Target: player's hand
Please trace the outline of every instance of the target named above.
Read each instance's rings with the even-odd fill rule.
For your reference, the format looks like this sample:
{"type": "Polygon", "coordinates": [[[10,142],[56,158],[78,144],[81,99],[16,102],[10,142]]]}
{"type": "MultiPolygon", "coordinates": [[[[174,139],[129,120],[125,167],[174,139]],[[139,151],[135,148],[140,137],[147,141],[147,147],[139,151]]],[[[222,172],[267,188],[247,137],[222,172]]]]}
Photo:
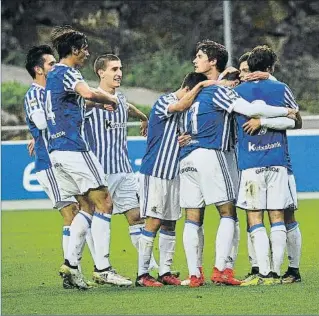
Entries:
{"type": "Polygon", "coordinates": [[[191,135],[188,135],[184,133],[182,134],[178,137],[178,143],[180,147],[183,147],[187,145],[191,140],[191,135]]]}
{"type": "Polygon", "coordinates": [[[258,118],[252,118],[242,126],[244,130],[246,133],[251,135],[257,130],[261,127],[261,120],[258,118]]]}
{"type": "Polygon", "coordinates": [[[218,81],[216,80],[205,80],[201,82],[201,86],[204,88],[205,88],[212,85],[217,85],[218,83],[218,81]]]}
{"type": "Polygon", "coordinates": [[[34,154],[34,150],[35,140],[33,139],[28,143],[27,148],[30,156],[33,156],[34,154]]]}
{"type": "Polygon", "coordinates": [[[148,126],[148,122],[147,120],[145,121],[141,121],[140,131],[140,135],[146,137],[147,135],[148,126]]]}
{"type": "Polygon", "coordinates": [[[288,112],[287,117],[294,120],[297,120],[296,115],[298,111],[294,109],[288,108],[288,112]]]}
{"type": "Polygon", "coordinates": [[[251,81],[260,80],[264,80],[268,79],[270,74],[268,72],[256,71],[251,73],[250,73],[244,76],[244,81],[251,81]]]}
{"type": "Polygon", "coordinates": [[[103,107],[105,110],[110,111],[115,111],[114,106],[113,106],[110,104],[104,104],[103,107]]]}

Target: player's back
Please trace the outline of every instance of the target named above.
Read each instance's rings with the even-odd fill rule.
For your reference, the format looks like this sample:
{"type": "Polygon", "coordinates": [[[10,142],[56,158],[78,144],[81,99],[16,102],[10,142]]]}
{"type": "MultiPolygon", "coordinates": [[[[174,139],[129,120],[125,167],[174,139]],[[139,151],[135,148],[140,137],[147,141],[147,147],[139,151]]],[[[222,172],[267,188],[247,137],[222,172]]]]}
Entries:
{"type": "MultiPolygon", "coordinates": [[[[286,152],[287,142],[286,131],[284,131],[262,128],[257,132],[252,135],[247,134],[243,128],[243,124],[249,120],[249,118],[242,115],[236,114],[238,138],[238,165],[241,170],[250,168],[274,166],[288,166],[288,161],[286,152]]],[[[243,98],[252,103],[257,100],[262,100],[267,104],[273,106],[279,106],[284,107],[289,106],[291,102],[287,101],[289,89],[285,84],[279,81],[267,80],[261,80],[263,81],[246,82],[235,88],[236,92],[243,98]]]]}
{"type": "Polygon", "coordinates": [[[128,158],[127,137],[128,105],[127,105],[125,96],[121,93],[116,93],[119,101],[118,108],[114,111],[109,111],[99,108],[92,108],[86,112],[86,119],[85,128],[87,141],[91,149],[102,165],[104,169],[105,174],[124,173],[128,173],[133,172],[128,158]]]}
{"type": "Polygon", "coordinates": [[[79,71],[75,69],[62,64],[56,64],[48,74],[46,87],[45,100],[48,123],[48,127],[50,134],[49,151],[57,150],[64,151],[87,151],[88,147],[85,141],[84,132],[85,100],[74,91],[76,84],[83,81],[83,79],[79,71]]]}
{"type": "Polygon", "coordinates": [[[154,105],[150,114],[148,127],[147,144],[146,152],[143,158],[140,171],[141,173],[164,179],[173,179],[178,175],[179,169],[179,161],[178,156],[179,152],[178,139],[178,133],[179,113],[168,113],[168,106],[178,102],[178,100],[174,93],[170,94],[164,95],[159,98],[154,105]]]}
{"type": "Polygon", "coordinates": [[[229,90],[219,86],[210,86],[203,89],[202,90],[195,99],[191,107],[184,116],[184,126],[183,130],[188,134],[192,136],[192,141],[181,149],[181,159],[185,157],[197,148],[202,148],[219,150],[223,151],[229,149],[230,126],[231,120],[230,114],[226,111],[231,108],[231,105],[224,96],[229,94],[229,90]]]}
{"type": "Polygon", "coordinates": [[[38,172],[50,168],[51,164],[47,148],[48,144],[48,133],[47,129],[39,130],[35,124],[32,120],[32,114],[38,111],[44,114],[44,97],[45,89],[37,84],[33,83],[27,92],[24,99],[24,107],[26,115],[26,121],[31,134],[34,139],[35,143],[34,147],[35,153],[35,170],[38,172]]]}

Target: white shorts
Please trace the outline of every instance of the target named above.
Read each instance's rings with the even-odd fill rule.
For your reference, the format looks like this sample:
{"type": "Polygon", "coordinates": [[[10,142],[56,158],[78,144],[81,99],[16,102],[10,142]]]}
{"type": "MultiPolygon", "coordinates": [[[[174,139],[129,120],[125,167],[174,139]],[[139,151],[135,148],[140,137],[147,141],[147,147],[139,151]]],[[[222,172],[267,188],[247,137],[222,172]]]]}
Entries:
{"type": "Polygon", "coordinates": [[[237,158],[236,151],[232,149],[233,150],[227,151],[224,152],[228,168],[233,184],[235,196],[235,197],[237,201],[238,196],[239,186],[239,174],[238,163],[237,158]]]}
{"type": "Polygon", "coordinates": [[[290,208],[294,210],[297,210],[298,208],[297,191],[296,185],[295,178],[293,174],[288,174],[288,183],[291,196],[293,201],[293,205],[290,208]]]}
{"type": "Polygon", "coordinates": [[[48,196],[52,203],[54,209],[55,208],[60,209],[64,207],[73,203],[77,203],[77,200],[73,197],[71,197],[65,200],[62,200],[59,186],[57,182],[54,168],[50,168],[36,173],[36,176],[39,183],[48,196]]]}
{"type": "Polygon", "coordinates": [[[61,198],[64,199],[69,198],[73,196],[86,194],[91,189],[95,189],[106,185],[103,168],[91,151],[87,152],[65,151],[53,151],[50,155],[51,160],[56,172],[56,178],[60,188],[61,198]]]}
{"type": "Polygon", "coordinates": [[[170,180],[157,178],[149,175],[140,174],[140,213],[142,218],[149,217],[157,218],[163,220],[175,221],[181,218],[182,214],[181,209],[179,203],[180,181],[178,176],[174,179],[170,180]]]}
{"type": "Polygon", "coordinates": [[[224,153],[220,151],[209,149],[199,148],[190,153],[188,156],[181,161],[180,166],[181,189],[180,194],[180,205],[184,208],[201,208],[211,204],[215,204],[220,205],[235,200],[235,194],[233,184],[224,153]]]}
{"type": "Polygon", "coordinates": [[[268,167],[252,168],[241,171],[239,191],[237,206],[243,209],[250,210],[278,210],[285,209],[292,205],[293,201],[292,196],[289,189],[287,168],[280,166],[268,167]]]}
{"type": "Polygon", "coordinates": [[[136,178],[134,173],[117,173],[113,174],[105,175],[105,177],[112,200],[113,204],[113,214],[122,214],[131,209],[139,208],[139,200],[137,182],[136,178]]]}

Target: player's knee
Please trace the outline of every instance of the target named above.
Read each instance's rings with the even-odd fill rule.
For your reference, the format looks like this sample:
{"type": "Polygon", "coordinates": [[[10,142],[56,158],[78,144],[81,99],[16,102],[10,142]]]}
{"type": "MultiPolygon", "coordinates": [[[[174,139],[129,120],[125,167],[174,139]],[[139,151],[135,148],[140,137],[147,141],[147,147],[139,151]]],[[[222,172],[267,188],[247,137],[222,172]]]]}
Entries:
{"type": "Polygon", "coordinates": [[[126,212],[125,215],[127,219],[129,225],[131,226],[139,224],[143,224],[145,221],[140,216],[140,210],[137,208],[133,209],[132,209],[126,212]]]}
{"type": "Polygon", "coordinates": [[[247,211],[247,226],[248,228],[253,226],[255,225],[262,224],[263,222],[263,215],[262,211],[247,211]]]}
{"type": "Polygon", "coordinates": [[[64,224],[66,226],[72,225],[71,224],[75,216],[78,212],[79,211],[79,207],[77,203],[73,203],[71,204],[66,206],[61,209],[60,212],[63,218],[64,224]]]}
{"type": "Polygon", "coordinates": [[[148,217],[145,222],[145,230],[153,232],[157,232],[159,229],[161,225],[161,220],[156,218],[148,217]]]}
{"type": "Polygon", "coordinates": [[[269,219],[271,224],[279,222],[284,222],[284,211],[273,210],[269,210],[271,211],[268,211],[269,215],[269,219]]]}
{"type": "Polygon", "coordinates": [[[201,214],[200,209],[185,209],[186,215],[185,214],[186,220],[198,223],[202,222],[201,221],[201,214]]]}
{"type": "Polygon", "coordinates": [[[103,213],[106,213],[111,214],[112,212],[112,201],[107,189],[101,189],[99,190],[89,191],[88,195],[90,202],[92,202],[95,207],[95,211],[103,213]]]}
{"type": "Polygon", "coordinates": [[[221,217],[235,217],[236,215],[236,209],[233,203],[231,202],[226,203],[221,205],[216,205],[217,208],[221,217]]]}
{"type": "Polygon", "coordinates": [[[284,221],[286,225],[289,224],[294,223],[296,221],[295,217],[295,213],[293,209],[286,209],[284,212],[284,221]]]}
{"type": "Polygon", "coordinates": [[[165,231],[175,231],[176,221],[173,221],[163,220],[161,224],[161,229],[165,231]]]}

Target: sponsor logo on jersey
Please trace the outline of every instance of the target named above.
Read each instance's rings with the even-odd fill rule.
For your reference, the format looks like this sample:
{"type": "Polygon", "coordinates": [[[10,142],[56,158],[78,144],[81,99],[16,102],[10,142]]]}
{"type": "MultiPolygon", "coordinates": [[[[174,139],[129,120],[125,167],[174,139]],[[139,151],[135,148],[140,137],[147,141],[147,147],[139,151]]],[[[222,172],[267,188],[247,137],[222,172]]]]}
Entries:
{"type": "Polygon", "coordinates": [[[263,151],[272,149],[281,147],[281,143],[280,142],[270,143],[267,144],[262,146],[260,145],[257,146],[257,145],[250,142],[248,144],[248,150],[249,152],[254,151],[252,152],[259,151],[263,151]]]}
{"type": "Polygon", "coordinates": [[[56,139],[60,137],[64,136],[67,134],[63,131],[60,131],[60,132],[53,134],[52,134],[49,136],[53,139],[56,139]]]}
{"type": "Polygon", "coordinates": [[[180,174],[184,173],[185,172],[198,172],[196,168],[194,167],[186,167],[180,170],[180,174]]]}
{"type": "Polygon", "coordinates": [[[275,167],[263,167],[255,170],[256,174],[259,174],[266,171],[279,172],[279,168],[275,167]]]}
{"type": "Polygon", "coordinates": [[[119,123],[115,123],[111,121],[107,120],[105,120],[105,127],[106,131],[108,129],[126,128],[127,124],[126,122],[119,123]]]}

